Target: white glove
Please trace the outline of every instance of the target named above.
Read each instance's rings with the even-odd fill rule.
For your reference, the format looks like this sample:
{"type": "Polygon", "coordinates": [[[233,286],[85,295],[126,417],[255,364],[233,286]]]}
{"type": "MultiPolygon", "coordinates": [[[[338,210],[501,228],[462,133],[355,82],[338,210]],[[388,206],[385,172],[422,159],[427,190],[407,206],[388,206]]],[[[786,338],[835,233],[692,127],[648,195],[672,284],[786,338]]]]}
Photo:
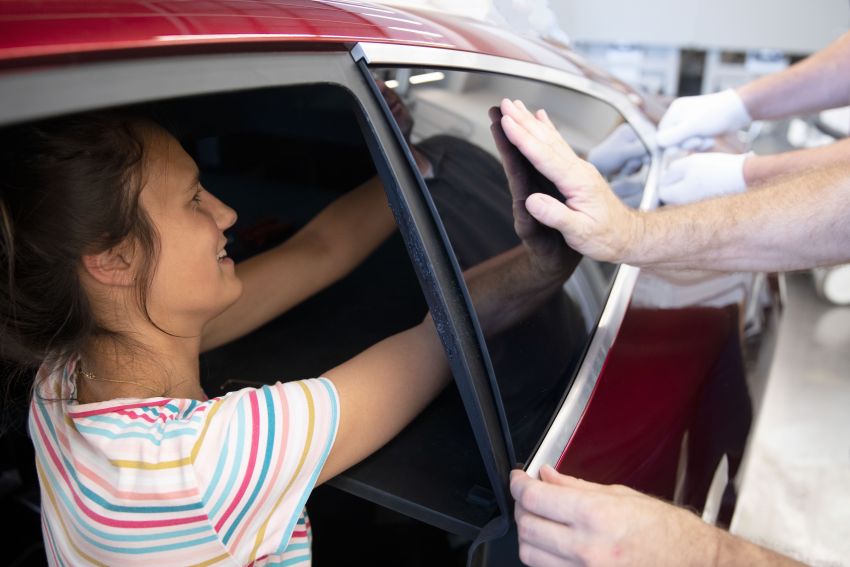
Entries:
{"type": "Polygon", "coordinates": [[[628,175],[640,168],[643,163],[643,158],[648,155],[646,148],[630,125],[624,123],[619,126],[601,142],[589,151],[586,159],[595,166],[605,177],[622,170],[624,174],[628,175]]]}
{"type": "Polygon", "coordinates": [[[743,102],[735,90],[728,89],[721,92],[707,95],[678,98],[674,100],[660,121],[656,138],[658,145],[662,147],[679,146],[690,150],[697,149],[704,150],[711,147],[711,140],[714,136],[744,128],[751,123],[752,119],[743,102]]]}
{"type": "Polygon", "coordinates": [[[662,202],[669,204],[681,204],[726,194],[739,193],[747,190],[743,172],[744,161],[752,154],[696,153],[672,162],[662,176],[659,185],[659,197],[662,202]]]}

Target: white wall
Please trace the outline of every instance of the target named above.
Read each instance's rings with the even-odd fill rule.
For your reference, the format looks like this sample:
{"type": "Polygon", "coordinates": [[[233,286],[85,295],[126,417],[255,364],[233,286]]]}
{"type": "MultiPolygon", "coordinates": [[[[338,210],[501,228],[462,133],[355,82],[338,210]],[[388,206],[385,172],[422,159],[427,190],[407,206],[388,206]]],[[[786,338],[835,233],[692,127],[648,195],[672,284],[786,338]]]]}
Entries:
{"type": "Polygon", "coordinates": [[[549,3],[563,28],[573,41],[601,42],[606,43],[614,42],[704,49],[715,48],[737,51],[761,48],[771,48],[794,54],[807,54],[822,48],[850,28],[850,1],[845,0],[553,0],[549,3]]]}

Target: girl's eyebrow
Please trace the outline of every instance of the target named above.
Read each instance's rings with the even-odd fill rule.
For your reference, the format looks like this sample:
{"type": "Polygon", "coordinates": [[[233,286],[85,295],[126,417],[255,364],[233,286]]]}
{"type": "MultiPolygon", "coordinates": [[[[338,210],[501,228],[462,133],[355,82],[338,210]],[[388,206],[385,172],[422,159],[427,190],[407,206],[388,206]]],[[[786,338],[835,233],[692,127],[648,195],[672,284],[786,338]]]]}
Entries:
{"type": "Polygon", "coordinates": [[[196,168],[193,178],[192,182],[186,187],[185,192],[194,192],[196,188],[200,181],[200,171],[196,168]]]}

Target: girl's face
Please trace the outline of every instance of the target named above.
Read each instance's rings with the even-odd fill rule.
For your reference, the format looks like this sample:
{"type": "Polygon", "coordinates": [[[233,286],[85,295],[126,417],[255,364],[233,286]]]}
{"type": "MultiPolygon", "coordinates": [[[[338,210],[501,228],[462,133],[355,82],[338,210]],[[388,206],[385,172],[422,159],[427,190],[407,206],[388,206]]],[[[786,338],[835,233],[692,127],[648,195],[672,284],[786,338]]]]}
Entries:
{"type": "Polygon", "coordinates": [[[203,325],[235,302],[242,292],[242,285],[235,273],[234,262],[224,255],[226,239],[223,232],[235,223],[236,212],[202,188],[198,179],[199,170],[193,160],[173,137],[160,128],[149,128],[146,133],[146,157],[143,171],[144,185],[140,195],[141,204],[155,226],[159,248],[154,275],[148,296],[148,309],[151,319],[162,329],[176,335],[187,336],[199,335],[203,325]]]}

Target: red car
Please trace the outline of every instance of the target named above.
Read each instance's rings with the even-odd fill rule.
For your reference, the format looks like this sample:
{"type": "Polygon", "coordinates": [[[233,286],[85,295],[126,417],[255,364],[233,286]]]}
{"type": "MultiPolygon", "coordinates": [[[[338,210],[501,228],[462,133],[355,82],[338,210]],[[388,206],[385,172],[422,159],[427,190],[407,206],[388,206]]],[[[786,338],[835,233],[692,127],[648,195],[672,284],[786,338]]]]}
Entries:
{"type": "MultiPolygon", "coordinates": [[[[507,96],[545,109],[576,151],[584,155],[619,129],[643,141],[646,154],[608,175],[613,188],[633,207],[657,207],[656,183],[662,163],[652,137],[662,106],[586,64],[566,46],[520,36],[481,22],[429,12],[345,0],[71,1],[8,0],[0,5],[0,126],[95,109],[129,106],[154,115],[176,133],[201,168],[205,186],[235,207],[241,218],[232,231],[231,256],[245,258],[284,240],[333,199],[378,174],[400,229],[352,274],[251,335],[203,355],[204,383],[210,394],[250,384],[313,376],[389,334],[418,322],[429,308],[437,323],[456,381],[421,416],[382,450],[331,482],[334,487],[448,533],[458,553],[480,564],[517,564],[507,475],[519,462],[533,475],[542,464],[597,482],[626,484],[701,511],[707,520],[728,525],[735,506],[736,486],[766,374],[779,304],[775,278],[754,274],[656,273],[584,259],[563,290],[520,326],[484,340],[460,272],[516,244],[510,198],[489,130],[488,109],[507,96]]],[[[17,467],[24,484],[3,490],[6,499],[26,497],[33,463],[3,458],[7,472],[17,467]]],[[[376,549],[345,549],[352,565],[376,554],[376,549]]],[[[320,515],[313,512],[318,548],[323,544],[320,515]]],[[[316,564],[333,555],[317,548],[316,564]]],[[[38,539],[37,524],[26,532],[38,539]]]]}

